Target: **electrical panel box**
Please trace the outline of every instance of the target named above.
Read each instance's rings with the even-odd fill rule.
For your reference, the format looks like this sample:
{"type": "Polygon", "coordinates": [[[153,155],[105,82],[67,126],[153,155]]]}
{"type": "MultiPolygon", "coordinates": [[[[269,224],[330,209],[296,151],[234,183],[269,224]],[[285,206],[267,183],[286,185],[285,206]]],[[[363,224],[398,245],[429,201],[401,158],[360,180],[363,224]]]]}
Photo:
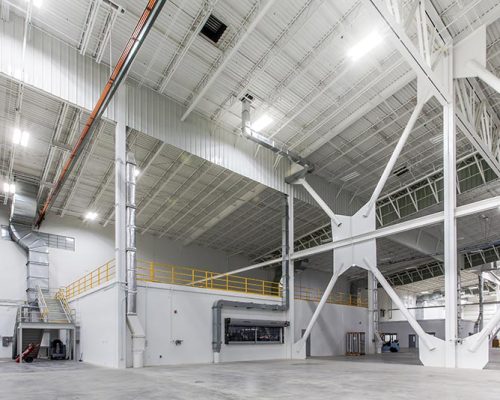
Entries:
{"type": "Polygon", "coordinates": [[[4,347],[8,347],[13,341],[13,337],[11,336],[3,336],[2,339],[2,346],[4,347]]]}

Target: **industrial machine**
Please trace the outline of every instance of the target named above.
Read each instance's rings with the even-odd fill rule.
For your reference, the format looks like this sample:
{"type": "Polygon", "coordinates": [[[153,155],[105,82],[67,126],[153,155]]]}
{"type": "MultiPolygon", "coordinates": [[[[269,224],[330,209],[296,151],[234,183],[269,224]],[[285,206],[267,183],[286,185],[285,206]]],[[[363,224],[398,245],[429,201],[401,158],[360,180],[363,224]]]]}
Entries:
{"type": "Polygon", "coordinates": [[[55,339],[51,342],[50,347],[50,354],[49,356],[51,360],[62,360],[66,359],[66,347],[60,339],[55,339]]]}

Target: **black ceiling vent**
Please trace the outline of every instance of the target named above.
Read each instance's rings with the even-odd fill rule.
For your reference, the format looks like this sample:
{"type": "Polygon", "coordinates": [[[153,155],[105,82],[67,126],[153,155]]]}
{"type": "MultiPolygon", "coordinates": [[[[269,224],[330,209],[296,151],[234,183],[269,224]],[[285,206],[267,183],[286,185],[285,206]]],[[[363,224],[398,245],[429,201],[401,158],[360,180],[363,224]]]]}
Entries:
{"type": "Polygon", "coordinates": [[[409,170],[407,166],[405,165],[403,165],[394,170],[393,174],[399,177],[409,172],[409,170]]]}
{"type": "Polygon", "coordinates": [[[207,20],[200,33],[202,34],[214,43],[217,43],[224,33],[227,28],[225,24],[212,14],[211,14],[207,20]]]}

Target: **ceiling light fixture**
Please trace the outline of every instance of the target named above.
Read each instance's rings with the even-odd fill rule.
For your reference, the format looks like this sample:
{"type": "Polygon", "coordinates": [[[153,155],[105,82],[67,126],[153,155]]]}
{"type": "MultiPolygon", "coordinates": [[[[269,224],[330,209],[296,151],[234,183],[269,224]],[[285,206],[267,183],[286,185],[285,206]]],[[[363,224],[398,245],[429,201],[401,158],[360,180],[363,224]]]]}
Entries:
{"type": "Polygon", "coordinates": [[[98,216],[99,215],[95,212],[87,212],[86,216],[85,214],[85,219],[90,220],[96,220],[98,216]]]}
{"type": "Polygon", "coordinates": [[[377,31],[373,31],[366,37],[351,48],[347,53],[348,57],[355,61],[359,59],[369,52],[378,45],[382,42],[382,36],[377,31]]]}
{"type": "Polygon", "coordinates": [[[43,4],[43,0],[26,0],[27,4],[28,3],[31,1],[33,5],[37,8],[41,8],[43,4]]]}
{"type": "Polygon", "coordinates": [[[8,182],[4,182],[3,187],[3,189],[4,193],[9,194],[7,193],[14,194],[15,192],[15,190],[16,188],[14,183],[10,184],[8,182]]]}
{"type": "Polygon", "coordinates": [[[28,143],[30,134],[26,131],[22,131],[18,128],[14,129],[13,140],[14,145],[20,145],[24,147],[26,147],[28,143]]]}
{"type": "Polygon", "coordinates": [[[273,122],[273,118],[266,114],[264,114],[254,122],[251,125],[252,130],[259,132],[268,126],[273,122]]]}

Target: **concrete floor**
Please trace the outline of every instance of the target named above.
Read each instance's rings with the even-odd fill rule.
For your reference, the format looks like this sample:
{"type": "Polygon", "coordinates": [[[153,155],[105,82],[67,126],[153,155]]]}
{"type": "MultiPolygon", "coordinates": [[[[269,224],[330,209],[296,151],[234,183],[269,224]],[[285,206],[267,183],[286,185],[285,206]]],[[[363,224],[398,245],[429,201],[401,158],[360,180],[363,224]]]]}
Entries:
{"type": "Polygon", "coordinates": [[[10,361],[0,362],[0,399],[46,400],[63,399],[127,400],[132,399],[295,399],[329,399],[338,398],[343,400],[376,399],[441,399],[500,399],[500,371],[451,370],[418,366],[375,362],[360,362],[319,359],[310,359],[305,361],[278,361],[231,363],[215,365],[198,365],[144,368],[139,370],[115,370],[66,361],[52,362],[41,362],[19,365],[10,361]]]}

